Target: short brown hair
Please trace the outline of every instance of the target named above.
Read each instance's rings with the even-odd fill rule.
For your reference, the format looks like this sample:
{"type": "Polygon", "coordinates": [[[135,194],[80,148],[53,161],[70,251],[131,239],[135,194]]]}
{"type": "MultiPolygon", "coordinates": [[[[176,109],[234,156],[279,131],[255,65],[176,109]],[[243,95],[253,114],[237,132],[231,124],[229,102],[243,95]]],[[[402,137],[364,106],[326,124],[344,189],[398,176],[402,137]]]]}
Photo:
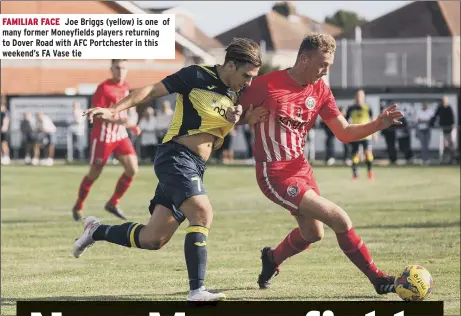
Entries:
{"type": "Polygon", "coordinates": [[[331,35],[319,33],[311,33],[306,36],[303,40],[301,44],[299,49],[298,56],[302,53],[316,50],[320,49],[322,51],[326,53],[334,53],[336,49],[336,41],[331,35]]]}
{"type": "Polygon", "coordinates": [[[260,48],[259,44],[252,40],[247,38],[234,38],[227,48],[225,50],[226,52],[224,64],[229,63],[227,62],[232,61],[236,64],[237,68],[245,63],[249,63],[256,67],[260,67],[262,64],[260,48]]]}

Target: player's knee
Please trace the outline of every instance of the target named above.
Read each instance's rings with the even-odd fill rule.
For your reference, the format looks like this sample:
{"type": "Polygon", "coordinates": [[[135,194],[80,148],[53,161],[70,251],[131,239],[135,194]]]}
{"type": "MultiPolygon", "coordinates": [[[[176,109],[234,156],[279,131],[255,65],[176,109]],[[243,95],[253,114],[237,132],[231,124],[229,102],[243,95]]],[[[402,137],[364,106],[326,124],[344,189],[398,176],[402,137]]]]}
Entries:
{"type": "Polygon", "coordinates": [[[368,152],[367,151],[366,156],[367,161],[372,162],[374,160],[374,156],[373,156],[372,152],[368,152]]]}
{"type": "Polygon", "coordinates": [[[164,246],[167,244],[170,239],[171,238],[165,237],[162,238],[154,239],[146,243],[145,247],[142,247],[149,250],[159,250],[164,246]]]}
{"type": "Polygon", "coordinates": [[[88,178],[93,181],[97,180],[101,173],[102,169],[95,166],[92,166],[90,169],[89,173],[87,175],[88,178]]]}
{"type": "Polygon", "coordinates": [[[336,210],[335,209],[335,214],[334,219],[331,224],[331,228],[336,232],[334,233],[341,233],[346,232],[352,228],[352,222],[350,218],[346,212],[338,206],[336,210]]]}
{"type": "Polygon", "coordinates": [[[139,169],[137,165],[135,166],[131,166],[125,170],[125,174],[128,176],[133,177],[138,173],[139,169]]]}
{"type": "Polygon", "coordinates": [[[323,229],[321,230],[317,230],[310,232],[301,234],[304,240],[305,240],[309,243],[314,243],[322,240],[324,236],[324,232],[323,229]]]}

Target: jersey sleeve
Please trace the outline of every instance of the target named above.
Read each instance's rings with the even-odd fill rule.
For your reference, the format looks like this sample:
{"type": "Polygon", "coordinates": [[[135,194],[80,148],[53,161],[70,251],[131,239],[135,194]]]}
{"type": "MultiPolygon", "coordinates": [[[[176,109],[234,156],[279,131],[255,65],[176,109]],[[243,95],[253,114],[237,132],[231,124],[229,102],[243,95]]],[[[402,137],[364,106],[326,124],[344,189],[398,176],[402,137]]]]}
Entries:
{"type": "Polygon", "coordinates": [[[250,105],[259,106],[264,102],[267,97],[268,93],[268,89],[267,82],[261,77],[255,78],[250,86],[246,88],[242,92],[239,97],[238,103],[242,106],[243,112],[244,112],[248,109],[250,105]]]}
{"type": "Polygon", "coordinates": [[[342,115],[337,107],[335,99],[330,89],[327,87],[326,95],[324,99],[323,103],[320,109],[319,114],[322,119],[322,120],[327,121],[340,115],[342,115]]]}
{"type": "Polygon", "coordinates": [[[104,89],[104,85],[103,84],[99,84],[93,96],[92,101],[92,106],[95,107],[105,107],[106,103],[106,101],[104,89]]]}
{"type": "Polygon", "coordinates": [[[187,94],[192,88],[194,84],[197,80],[197,66],[193,65],[191,66],[185,67],[177,72],[166,77],[161,81],[164,85],[167,90],[170,94],[174,93],[187,94]]]}

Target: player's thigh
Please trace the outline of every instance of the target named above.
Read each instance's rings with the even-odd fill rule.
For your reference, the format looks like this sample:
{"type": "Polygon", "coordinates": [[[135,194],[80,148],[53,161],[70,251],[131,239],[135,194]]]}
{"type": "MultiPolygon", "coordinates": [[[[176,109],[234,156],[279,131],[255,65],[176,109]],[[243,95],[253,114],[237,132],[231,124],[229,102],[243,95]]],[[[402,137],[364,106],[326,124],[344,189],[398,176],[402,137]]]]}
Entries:
{"type": "Polygon", "coordinates": [[[159,187],[168,201],[172,203],[171,208],[175,213],[178,210],[187,218],[192,225],[202,225],[208,227],[211,225],[212,217],[212,211],[210,202],[206,194],[206,190],[203,183],[203,177],[205,169],[205,161],[190,151],[184,146],[176,143],[167,143],[159,146],[157,150],[156,158],[154,164],[154,169],[159,181],[159,187]]]}
{"type": "Polygon", "coordinates": [[[372,147],[371,140],[364,140],[361,142],[364,152],[368,155],[372,154],[372,147]]]}
{"type": "Polygon", "coordinates": [[[307,241],[311,243],[318,241],[322,239],[324,235],[324,225],[321,221],[314,219],[310,217],[299,215],[294,216],[298,224],[302,237],[307,241]]]}
{"type": "Polygon", "coordinates": [[[118,159],[124,168],[125,169],[125,173],[129,176],[133,176],[137,173],[139,169],[138,164],[138,159],[136,155],[129,154],[131,155],[123,155],[118,157],[118,159]]]}
{"type": "Polygon", "coordinates": [[[177,229],[181,224],[174,218],[171,210],[163,205],[157,204],[154,208],[150,219],[148,223],[142,230],[139,236],[139,241],[142,247],[145,248],[155,250],[159,249],[167,243],[171,238],[174,234],[177,229]]]}
{"type": "Polygon", "coordinates": [[[101,141],[97,138],[92,138],[90,144],[90,165],[95,167],[96,168],[103,168],[106,163],[108,158],[115,148],[115,144],[113,143],[106,143],[102,141],[101,141]]]}
{"type": "Polygon", "coordinates": [[[353,156],[358,154],[359,150],[360,142],[352,142],[351,144],[350,142],[351,153],[353,156]]]}
{"type": "Polygon", "coordinates": [[[298,211],[300,215],[320,221],[333,229],[337,233],[347,232],[352,226],[351,220],[346,212],[340,207],[331,201],[320,196],[313,190],[309,190],[303,195],[298,211]]]}

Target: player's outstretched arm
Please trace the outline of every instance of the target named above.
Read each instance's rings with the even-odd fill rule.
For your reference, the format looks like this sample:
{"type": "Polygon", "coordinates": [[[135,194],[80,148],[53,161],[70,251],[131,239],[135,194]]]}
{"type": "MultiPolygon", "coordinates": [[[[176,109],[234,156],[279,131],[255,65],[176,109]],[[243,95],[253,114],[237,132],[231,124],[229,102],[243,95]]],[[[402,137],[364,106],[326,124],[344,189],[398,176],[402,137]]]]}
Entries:
{"type": "Polygon", "coordinates": [[[133,91],[126,97],[116,104],[110,107],[116,111],[114,112],[121,112],[136,105],[141,103],[145,103],[164,96],[168,95],[169,93],[163,83],[158,82],[153,85],[149,85],[141,88],[136,89],[133,91]]]}
{"type": "Polygon", "coordinates": [[[163,83],[159,82],[158,83],[140,88],[134,90],[126,97],[119,102],[113,105],[109,108],[96,107],[85,110],[82,114],[88,116],[91,123],[95,119],[99,119],[111,122],[117,124],[125,125],[128,124],[127,119],[120,118],[119,113],[138,104],[144,103],[170,94],[165,87],[163,83]]]}
{"type": "Polygon", "coordinates": [[[325,122],[338,139],[342,142],[347,143],[357,141],[377,132],[387,128],[394,124],[399,125],[403,123],[397,119],[403,118],[403,113],[397,109],[397,105],[395,104],[385,109],[375,120],[365,124],[351,124],[341,115],[335,117],[330,119],[325,122]]]}

